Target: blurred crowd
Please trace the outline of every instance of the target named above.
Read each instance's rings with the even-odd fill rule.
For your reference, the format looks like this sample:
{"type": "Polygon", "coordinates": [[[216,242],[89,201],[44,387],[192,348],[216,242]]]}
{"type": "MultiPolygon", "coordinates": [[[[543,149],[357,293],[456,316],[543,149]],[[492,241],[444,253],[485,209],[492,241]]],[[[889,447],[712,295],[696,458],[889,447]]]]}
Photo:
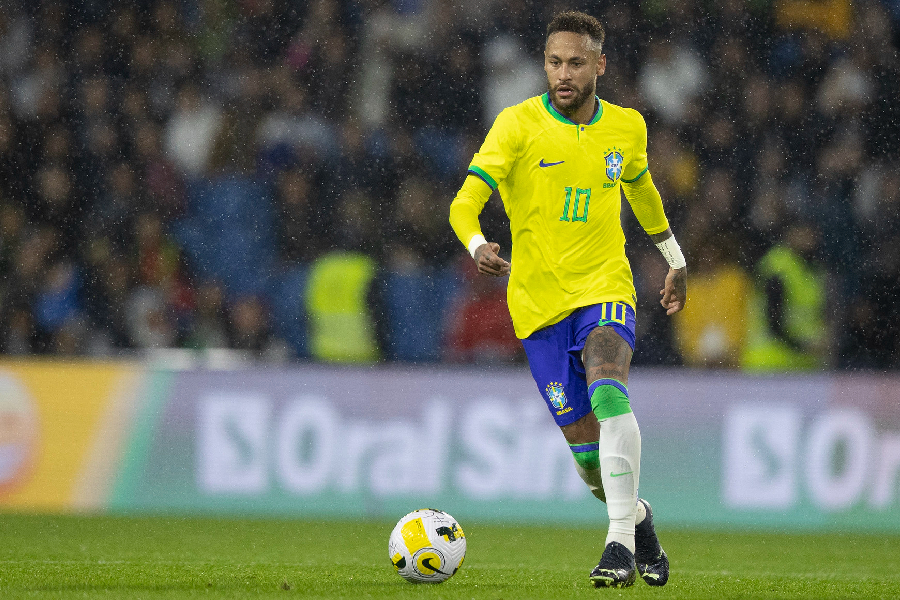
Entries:
{"type": "MultiPolygon", "coordinates": [[[[485,133],[501,109],[546,90],[542,51],[546,23],[559,9],[584,9],[606,25],[608,68],[597,89],[603,99],[640,110],[648,121],[650,167],[690,269],[689,310],[670,320],[657,304],[667,265],[625,207],[624,221],[638,295],[638,363],[738,368],[753,334],[746,325],[754,296],[767,298],[771,316],[801,296],[759,283],[770,250],[786,244],[822,276],[821,328],[808,347],[820,366],[848,369],[900,369],[900,58],[900,2],[893,0],[775,0],[566,2],[527,0],[10,0],[0,6],[0,353],[127,357],[156,348],[231,348],[269,360],[511,362],[523,360],[506,311],[504,282],[475,277],[471,260],[448,226],[448,208],[485,133]]],[[[486,235],[509,250],[508,221],[496,196],[481,215],[486,235]]]]}

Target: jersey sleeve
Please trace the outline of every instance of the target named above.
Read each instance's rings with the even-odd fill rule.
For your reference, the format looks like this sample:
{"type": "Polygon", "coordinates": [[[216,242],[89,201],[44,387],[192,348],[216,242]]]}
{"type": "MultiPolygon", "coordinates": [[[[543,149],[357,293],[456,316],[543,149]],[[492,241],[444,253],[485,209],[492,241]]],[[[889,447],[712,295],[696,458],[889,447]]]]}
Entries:
{"type": "Polygon", "coordinates": [[[463,245],[467,247],[474,236],[482,234],[478,217],[480,213],[491,194],[491,190],[483,179],[469,174],[450,206],[449,220],[452,228],[463,245]]]}
{"type": "Polygon", "coordinates": [[[500,113],[496,119],[479,151],[474,157],[468,169],[469,173],[482,179],[493,191],[507,177],[517,157],[520,145],[519,140],[519,124],[512,109],[508,108],[500,113]]]}
{"type": "Polygon", "coordinates": [[[633,139],[633,156],[626,166],[621,177],[622,188],[629,203],[642,228],[650,235],[663,232],[669,227],[659,192],[653,182],[649,170],[647,152],[647,128],[644,120],[640,113],[632,109],[626,111],[635,119],[632,131],[633,139]]]}
{"type": "Polygon", "coordinates": [[[655,186],[649,171],[645,171],[637,180],[631,183],[623,183],[622,187],[626,197],[636,217],[644,230],[651,235],[664,232],[669,226],[664,210],[660,193],[655,186]]]}
{"type": "Polygon", "coordinates": [[[497,117],[478,153],[473,158],[468,169],[468,175],[450,207],[450,224],[463,245],[467,246],[474,236],[482,234],[478,217],[493,190],[507,177],[517,156],[519,147],[518,122],[513,112],[509,109],[504,109],[497,117]]]}
{"type": "Polygon", "coordinates": [[[632,133],[633,154],[631,159],[626,165],[621,177],[621,181],[626,184],[635,182],[643,176],[648,170],[647,143],[647,129],[645,121],[640,113],[632,109],[626,109],[634,119],[634,123],[632,133]]]}

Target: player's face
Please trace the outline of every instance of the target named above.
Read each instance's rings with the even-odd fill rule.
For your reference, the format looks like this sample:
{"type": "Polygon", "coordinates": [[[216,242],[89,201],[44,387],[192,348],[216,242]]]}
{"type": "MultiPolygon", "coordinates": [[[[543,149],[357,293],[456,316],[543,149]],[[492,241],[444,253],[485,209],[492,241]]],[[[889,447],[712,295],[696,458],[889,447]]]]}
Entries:
{"type": "Polygon", "coordinates": [[[588,102],[592,103],[596,90],[596,78],[605,72],[606,57],[595,50],[588,35],[569,32],[556,32],[549,36],[545,49],[545,69],[548,79],[548,88],[551,100],[557,109],[568,115],[576,112],[588,102]]]}

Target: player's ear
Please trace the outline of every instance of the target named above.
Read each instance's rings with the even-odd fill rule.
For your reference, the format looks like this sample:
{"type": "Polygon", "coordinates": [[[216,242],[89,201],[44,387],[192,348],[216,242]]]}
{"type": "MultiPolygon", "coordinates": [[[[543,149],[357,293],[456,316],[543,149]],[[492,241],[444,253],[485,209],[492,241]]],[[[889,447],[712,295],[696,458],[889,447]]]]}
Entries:
{"type": "Polygon", "coordinates": [[[601,53],[598,58],[597,69],[597,77],[604,75],[606,67],[606,55],[601,53]]]}

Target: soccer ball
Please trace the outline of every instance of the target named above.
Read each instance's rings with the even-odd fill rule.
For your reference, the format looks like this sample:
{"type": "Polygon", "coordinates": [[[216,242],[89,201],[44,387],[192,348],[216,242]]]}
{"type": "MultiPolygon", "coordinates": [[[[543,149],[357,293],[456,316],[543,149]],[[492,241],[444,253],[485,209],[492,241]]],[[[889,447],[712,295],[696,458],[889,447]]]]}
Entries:
{"type": "Polygon", "coordinates": [[[391,533],[389,540],[389,557],[399,575],[408,581],[419,582],[440,583],[450,578],[462,565],[466,550],[466,539],[462,529],[452,516],[439,510],[431,509],[419,509],[402,517],[391,533]]]}

